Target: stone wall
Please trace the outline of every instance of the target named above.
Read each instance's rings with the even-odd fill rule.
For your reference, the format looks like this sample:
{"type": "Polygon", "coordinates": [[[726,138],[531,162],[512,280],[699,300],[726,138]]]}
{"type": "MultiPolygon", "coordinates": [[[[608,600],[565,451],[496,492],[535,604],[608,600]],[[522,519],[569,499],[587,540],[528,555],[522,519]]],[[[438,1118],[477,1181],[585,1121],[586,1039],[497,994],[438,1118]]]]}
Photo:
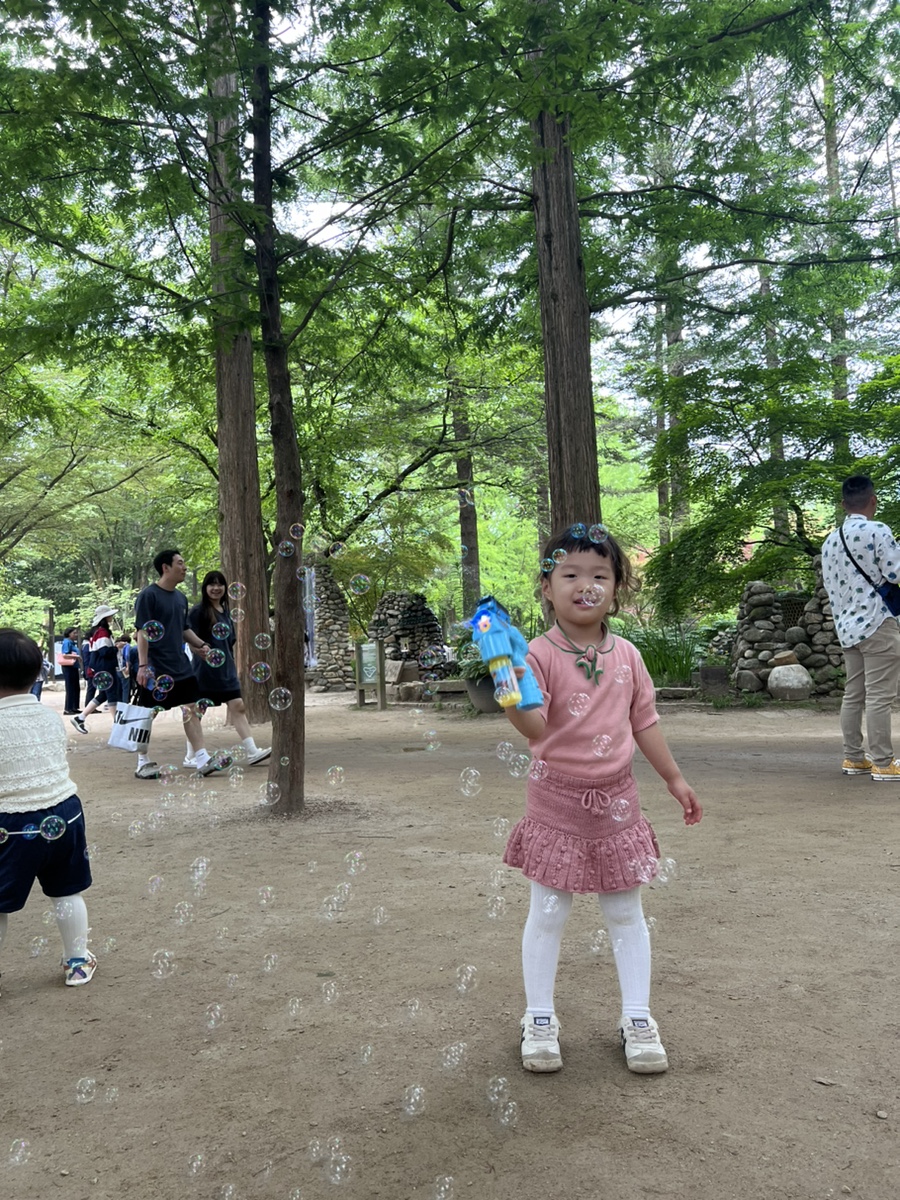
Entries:
{"type": "Polygon", "coordinates": [[[764,691],[774,657],[778,652],[790,651],[809,672],[814,684],[813,694],[822,696],[841,693],[843,689],[843,659],[835,630],[828,598],[821,579],[821,560],[818,556],[813,563],[816,573],[816,586],[811,596],[804,599],[796,594],[777,594],[772,585],[760,580],[748,584],[742,595],[738,612],[737,632],[732,653],[735,686],[742,692],[764,691]]]}
{"type": "Polygon", "coordinates": [[[307,669],[306,676],[307,686],[311,692],[322,692],[352,690],[354,686],[354,655],[349,638],[349,615],[344,595],[334,578],[328,563],[320,560],[307,562],[315,568],[315,647],[316,665],[307,669]]]}
{"type": "Polygon", "coordinates": [[[441,626],[433,612],[428,608],[423,594],[402,591],[384,593],[376,606],[367,631],[370,639],[380,638],[385,641],[385,659],[418,659],[422,652],[432,646],[441,646],[443,639],[441,626]]]}

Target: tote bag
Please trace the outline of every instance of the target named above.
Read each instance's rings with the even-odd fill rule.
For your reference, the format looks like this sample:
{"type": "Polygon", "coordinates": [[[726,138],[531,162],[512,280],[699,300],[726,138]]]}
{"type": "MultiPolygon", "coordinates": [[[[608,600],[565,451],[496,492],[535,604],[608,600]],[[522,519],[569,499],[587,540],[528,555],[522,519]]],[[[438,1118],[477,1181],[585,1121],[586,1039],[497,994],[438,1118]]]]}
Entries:
{"type": "Polygon", "coordinates": [[[153,718],[153,709],[130,703],[126,704],[119,702],[116,709],[108,742],[108,746],[129,751],[137,751],[149,743],[151,729],[153,718]]]}

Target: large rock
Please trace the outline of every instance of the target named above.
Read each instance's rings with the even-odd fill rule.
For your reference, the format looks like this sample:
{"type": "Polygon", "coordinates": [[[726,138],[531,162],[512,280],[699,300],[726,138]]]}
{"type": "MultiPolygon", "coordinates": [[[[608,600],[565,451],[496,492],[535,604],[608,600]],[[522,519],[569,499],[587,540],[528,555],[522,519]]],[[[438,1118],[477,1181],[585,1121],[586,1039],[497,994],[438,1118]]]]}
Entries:
{"type": "Polygon", "coordinates": [[[768,691],[775,699],[796,701],[809,699],[813,689],[813,679],[805,668],[800,663],[774,667],[769,674],[766,684],[768,691]]]}
{"type": "Polygon", "coordinates": [[[763,690],[763,683],[753,671],[745,670],[740,670],[736,673],[735,684],[738,689],[742,691],[756,692],[763,690]]]}
{"type": "Polygon", "coordinates": [[[807,642],[807,634],[804,628],[797,626],[792,626],[785,631],[785,640],[788,644],[793,645],[807,642]]]}
{"type": "Polygon", "coordinates": [[[795,653],[789,650],[783,650],[774,654],[771,659],[771,664],[773,668],[777,666],[786,666],[798,664],[799,660],[795,653]]]}

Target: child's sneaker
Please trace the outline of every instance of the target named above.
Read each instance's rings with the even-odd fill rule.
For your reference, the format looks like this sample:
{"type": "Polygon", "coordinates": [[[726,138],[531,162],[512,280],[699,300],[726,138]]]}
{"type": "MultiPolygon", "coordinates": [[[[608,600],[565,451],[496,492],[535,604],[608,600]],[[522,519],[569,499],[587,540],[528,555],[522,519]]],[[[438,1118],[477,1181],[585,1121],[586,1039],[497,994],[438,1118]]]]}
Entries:
{"type": "Polygon", "coordinates": [[[84,719],[79,715],[71,717],[71,722],[78,731],[86,735],[88,732],[84,719]]]}
{"type": "Polygon", "coordinates": [[[146,762],[138,766],[134,774],[136,778],[143,779],[158,779],[160,774],[160,769],[158,764],[154,762],[146,762]]]}
{"type": "Polygon", "coordinates": [[[90,982],[97,967],[97,960],[90,954],[85,957],[73,958],[64,963],[66,986],[78,986],[90,982]]]}
{"type": "Polygon", "coordinates": [[[533,1018],[526,1014],[521,1020],[521,1055],[523,1068],[532,1072],[557,1072],[563,1067],[559,1042],[560,1024],[556,1017],[537,1017],[533,1018]]]}
{"type": "Polygon", "coordinates": [[[871,774],[873,767],[873,763],[864,756],[861,760],[846,759],[842,761],[841,772],[847,775],[856,775],[871,774]]]}
{"type": "Polygon", "coordinates": [[[900,781],[900,761],[895,758],[891,762],[884,766],[880,766],[873,764],[871,768],[871,778],[876,781],[900,781]]]}
{"type": "Polygon", "coordinates": [[[658,1027],[652,1018],[623,1018],[619,1027],[619,1031],[628,1069],[634,1073],[649,1074],[666,1072],[668,1066],[667,1054],[660,1040],[658,1027]]]}
{"type": "Polygon", "coordinates": [[[271,748],[259,748],[247,756],[247,765],[253,765],[263,761],[269,757],[272,752],[271,748]]]}

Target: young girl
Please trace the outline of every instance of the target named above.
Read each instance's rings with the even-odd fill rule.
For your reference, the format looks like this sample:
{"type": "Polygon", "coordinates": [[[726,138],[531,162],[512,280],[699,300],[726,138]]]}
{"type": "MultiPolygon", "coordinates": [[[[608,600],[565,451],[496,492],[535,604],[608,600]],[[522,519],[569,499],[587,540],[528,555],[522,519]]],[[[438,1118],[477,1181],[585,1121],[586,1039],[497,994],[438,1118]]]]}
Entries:
{"type": "Polygon", "coordinates": [[[551,630],[530,642],[528,658],[544,696],[543,707],[528,711],[506,708],[508,719],[528,740],[534,760],[527,790],[526,814],[511,833],[503,860],[531,879],[531,903],[521,947],[527,1010],[522,1020],[521,1062],[527,1071],[550,1072],[562,1069],[554,989],[561,939],[575,893],[596,893],[612,942],[622,996],[619,1030],[628,1070],[639,1073],[665,1072],[668,1060],[649,1007],[651,954],[649,936],[642,910],[640,886],[656,876],[659,851],[654,832],[642,814],[631,768],[636,743],[683,809],[686,825],[700,821],[703,809],[675,763],[657,723],[653,686],[637,648],[609,631],[606,620],[635,582],[627,556],[602,526],[575,525],[551,538],[544,549],[540,587],[556,618],[551,630]]]}
{"type": "Polygon", "coordinates": [[[72,717],[72,724],[83,734],[89,733],[84,720],[99,709],[105,701],[115,709],[118,699],[118,686],[116,677],[117,663],[117,653],[110,625],[111,618],[116,615],[117,610],[109,605],[99,605],[95,610],[92,622],[92,630],[88,640],[89,656],[85,661],[86,671],[90,671],[90,678],[95,679],[102,674],[109,675],[110,681],[107,687],[95,693],[80,714],[72,717]]]}
{"type": "MultiPolygon", "coordinates": [[[[216,706],[224,703],[231,721],[247,753],[246,764],[251,765],[264,761],[271,755],[271,748],[257,748],[246,715],[233,653],[235,635],[228,604],[226,578],[220,571],[210,571],[204,578],[201,589],[202,602],[190,609],[188,616],[189,627],[212,648],[221,650],[226,654],[225,662],[219,667],[213,667],[198,657],[194,661],[194,669],[202,697],[216,706]]],[[[193,766],[190,744],[184,766],[193,766]]]]}

